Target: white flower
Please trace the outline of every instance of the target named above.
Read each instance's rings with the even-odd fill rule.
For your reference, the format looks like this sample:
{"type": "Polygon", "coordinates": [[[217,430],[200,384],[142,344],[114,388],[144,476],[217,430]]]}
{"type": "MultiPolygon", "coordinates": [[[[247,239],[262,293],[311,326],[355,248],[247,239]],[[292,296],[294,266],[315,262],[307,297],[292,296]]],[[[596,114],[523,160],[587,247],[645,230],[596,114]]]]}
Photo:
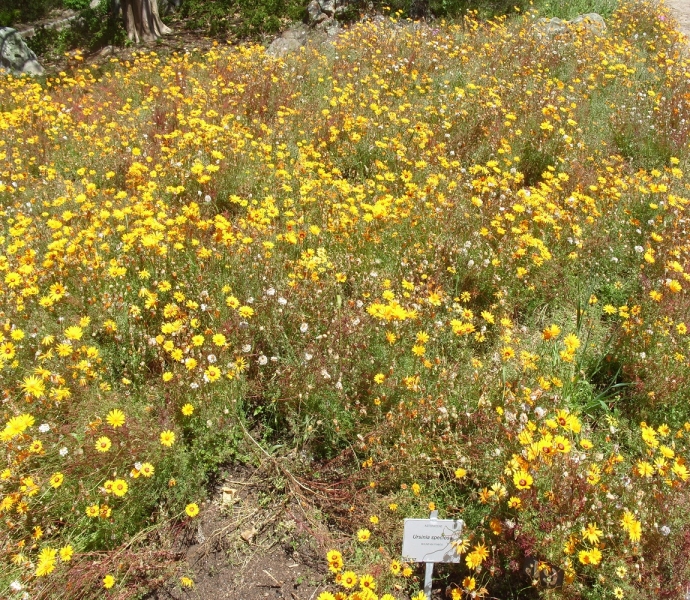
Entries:
{"type": "Polygon", "coordinates": [[[274,296],[276,292],[276,290],[272,287],[271,287],[267,289],[265,293],[269,296],[274,296]]]}
{"type": "Polygon", "coordinates": [[[540,407],[536,407],[534,412],[538,419],[540,419],[544,417],[547,411],[544,408],[540,407]]]}
{"type": "Polygon", "coordinates": [[[634,250],[638,253],[642,253],[644,250],[645,249],[641,246],[638,245],[634,247],[634,250]]]}
{"type": "Polygon", "coordinates": [[[300,330],[302,333],[306,333],[308,329],[308,324],[306,323],[302,323],[300,326],[300,330]]]}
{"type": "Polygon", "coordinates": [[[258,361],[259,365],[266,365],[268,361],[268,359],[265,355],[261,355],[258,357],[258,361]]]}
{"type": "Polygon", "coordinates": [[[59,452],[60,456],[64,457],[65,456],[68,454],[68,449],[65,447],[64,447],[59,450],[59,452]]]}
{"type": "Polygon", "coordinates": [[[15,592],[20,591],[24,588],[23,587],[19,581],[15,580],[10,584],[10,588],[15,592]]]}
{"type": "Polygon", "coordinates": [[[242,351],[245,353],[249,353],[251,350],[251,344],[246,344],[242,346],[242,351]]]}
{"type": "Polygon", "coordinates": [[[49,431],[50,431],[50,427],[47,423],[43,423],[38,428],[41,433],[45,433],[49,431]]]}
{"type": "Polygon", "coordinates": [[[205,194],[204,201],[207,203],[211,202],[212,199],[210,195],[207,194],[206,196],[205,194]]]}
{"type": "Polygon", "coordinates": [[[667,536],[669,535],[671,531],[669,527],[665,525],[660,528],[660,533],[661,531],[662,535],[667,536]]]}
{"type": "MultiPolygon", "coordinates": [[[[190,388],[195,389],[197,389],[199,387],[198,383],[194,382],[193,381],[190,385],[190,388]]],[[[204,375],[204,378],[207,379],[206,375],[204,375]]]]}
{"type": "Polygon", "coordinates": [[[142,463],[140,462],[136,462],[135,461],[134,466],[137,471],[140,471],[142,467],[142,463]]]}
{"type": "Polygon", "coordinates": [[[281,297],[279,299],[278,297],[278,302],[281,306],[285,306],[287,304],[287,300],[285,298],[281,297]]]}
{"type": "Polygon", "coordinates": [[[215,355],[213,354],[211,354],[207,356],[207,360],[209,364],[213,364],[216,363],[217,359],[215,355]]]}
{"type": "Polygon", "coordinates": [[[308,361],[312,359],[313,357],[313,355],[309,353],[305,353],[305,360],[308,361]]]}

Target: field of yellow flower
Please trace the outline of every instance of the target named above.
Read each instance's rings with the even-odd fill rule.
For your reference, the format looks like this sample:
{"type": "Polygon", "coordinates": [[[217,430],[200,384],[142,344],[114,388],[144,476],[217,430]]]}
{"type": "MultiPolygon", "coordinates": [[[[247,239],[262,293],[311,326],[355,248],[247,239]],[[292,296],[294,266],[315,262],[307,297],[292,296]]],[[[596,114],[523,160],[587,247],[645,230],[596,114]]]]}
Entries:
{"type": "Polygon", "coordinates": [[[680,598],[690,583],[690,237],[690,62],[669,14],[651,2],[623,1],[601,36],[575,25],[555,38],[543,32],[532,12],[514,19],[428,26],[390,19],[361,22],[330,45],[275,59],[260,46],[223,47],[162,57],[150,51],[97,67],[79,66],[44,81],[7,77],[0,87],[0,387],[0,442],[5,463],[0,466],[0,596],[10,598],[130,597],[168,576],[172,557],[154,537],[162,527],[182,529],[203,516],[206,484],[220,466],[245,454],[249,435],[305,480],[345,482],[353,492],[336,520],[354,541],[326,557],[336,581],[319,598],[360,600],[418,598],[420,570],[399,557],[403,517],[427,517],[430,509],[466,522],[463,538],[454,541],[462,562],[436,569],[451,598],[680,598]],[[562,570],[563,586],[553,590],[523,574],[526,556],[538,560],[542,571],[562,570]]]}

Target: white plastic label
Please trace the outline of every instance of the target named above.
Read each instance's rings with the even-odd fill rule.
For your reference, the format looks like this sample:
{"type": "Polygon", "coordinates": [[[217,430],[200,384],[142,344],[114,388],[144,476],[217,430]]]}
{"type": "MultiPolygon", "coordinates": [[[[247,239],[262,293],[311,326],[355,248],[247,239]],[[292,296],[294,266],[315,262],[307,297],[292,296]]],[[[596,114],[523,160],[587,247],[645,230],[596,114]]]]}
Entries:
{"type": "Polygon", "coordinates": [[[404,519],[404,532],[402,552],[402,559],[415,562],[436,563],[444,562],[451,563],[460,562],[460,557],[451,543],[461,536],[464,524],[462,520],[414,519],[404,519]]]}

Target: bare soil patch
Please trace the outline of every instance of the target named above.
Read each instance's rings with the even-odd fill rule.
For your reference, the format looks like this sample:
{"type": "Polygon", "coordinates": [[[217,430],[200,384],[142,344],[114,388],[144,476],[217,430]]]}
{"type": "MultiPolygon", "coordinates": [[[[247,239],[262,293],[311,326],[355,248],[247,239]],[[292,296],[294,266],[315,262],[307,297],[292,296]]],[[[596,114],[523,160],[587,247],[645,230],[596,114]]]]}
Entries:
{"type": "Polygon", "coordinates": [[[148,600],[227,599],[258,600],[313,600],[324,590],[329,579],[324,558],[330,536],[308,507],[292,494],[285,493],[283,481],[262,468],[246,467],[233,467],[227,471],[212,500],[205,505],[198,521],[193,521],[178,543],[184,556],[179,573],[192,579],[195,587],[183,588],[177,580],[150,595],[148,600]]]}

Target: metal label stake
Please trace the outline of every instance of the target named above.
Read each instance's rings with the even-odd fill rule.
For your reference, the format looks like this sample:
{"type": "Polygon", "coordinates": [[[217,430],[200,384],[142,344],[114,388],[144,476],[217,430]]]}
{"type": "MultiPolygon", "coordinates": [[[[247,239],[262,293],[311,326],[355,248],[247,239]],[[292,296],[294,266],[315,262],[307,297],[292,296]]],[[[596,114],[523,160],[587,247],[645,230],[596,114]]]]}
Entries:
{"type": "MultiPolygon", "coordinates": [[[[431,600],[432,584],[432,580],[434,564],[433,562],[425,562],[425,571],[424,592],[426,595],[427,600],[431,600]]],[[[436,521],[438,517],[438,512],[439,511],[435,510],[430,513],[430,520],[436,521]]]]}
{"type": "Polygon", "coordinates": [[[431,600],[432,582],[432,578],[434,563],[426,563],[424,591],[428,600],[431,600]]]}

